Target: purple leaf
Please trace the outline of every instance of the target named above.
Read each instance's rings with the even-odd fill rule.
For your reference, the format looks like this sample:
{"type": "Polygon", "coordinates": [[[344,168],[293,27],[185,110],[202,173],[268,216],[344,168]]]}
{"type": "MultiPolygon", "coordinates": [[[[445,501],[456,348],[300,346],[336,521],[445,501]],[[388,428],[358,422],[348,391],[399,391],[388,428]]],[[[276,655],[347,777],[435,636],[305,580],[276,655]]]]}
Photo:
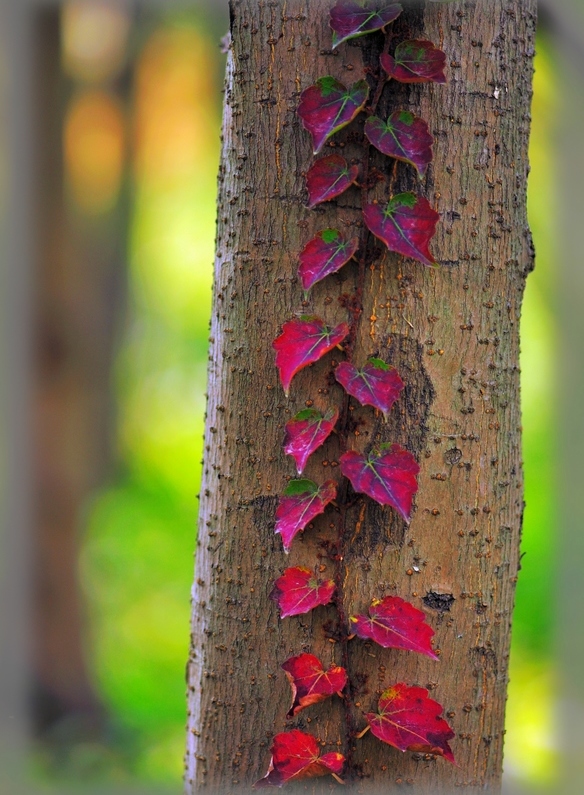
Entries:
{"type": "Polygon", "coordinates": [[[426,622],[424,613],[416,608],[410,603],[397,596],[388,596],[381,600],[374,599],[369,609],[369,615],[350,616],[350,623],[353,631],[358,637],[372,640],[384,648],[396,648],[417,652],[436,660],[440,659],[433,649],[431,643],[434,631],[426,622]]]}
{"type": "Polygon", "coordinates": [[[318,204],[335,198],[341,194],[349,187],[357,181],[359,170],[357,165],[349,166],[345,158],[338,154],[334,154],[317,160],[308,171],[306,177],[306,184],[309,196],[308,209],[318,204]]]}
{"type": "Polygon", "coordinates": [[[286,434],[284,442],[284,449],[287,454],[292,456],[296,463],[298,474],[302,473],[309,457],[317,448],[321,446],[331,433],[339,417],[339,412],[330,410],[324,415],[314,409],[309,409],[302,410],[286,423],[286,434]]]}
{"type": "Polygon", "coordinates": [[[327,481],[320,487],[312,481],[307,479],[298,479],[290,481],[284,493],[280,498],[276,514],[275,533],[281,535],[285,553],[289,552],[294,537],[300,532],[318,515],[324,512],[326,507],[336,496],[336,483],[331,480],[327,481]]]}
{"type": "Polygon", "coordinates": [[[300,261],[299,274],[304,290],[308,291],[315,283],[323,279],[328,275],[337,271],[351,259],[357,250],[360,241],[357,236],[347,241],[337,229],[326,229],[321,231],[311,240],[307,244],[299,256],[300,261]]]}
{"type": "Polygon", "coordinates": [[[332,43],[334,49],[345,40],[363,35],[383,28],[397,18],[402,11],[402,6],[398,3],[391,0],[338,0],[330,12],[330,25],[333,31],[332,43]]]}
{"type": "Polygon", "coordinates": [[[352,363],[346,362],[339,364],[335,371],[335,377],[349,395],[353,396],[363,405],[371,405],[383,412],[386,418],[395,402],[399,397],[404,385],[396,369],[379,359],[371,358],[360,371],[352,363]]]}
{"type": "Polygon", "coordinates": [[[416,476],[419,472],[419,466],[412,454],[397,444],[390,445],[382,445],[379,452],[371,451],[368,456],[352,451],[345,453],[340,460],[342,474],[350,480],[355,491],[365,493],[381,505],[389,505],[397,510],[404,519],[409,524],[413,497],[418,488],[416,476]]]}
{"type": "Polygon", "coordinates": [[[404,683],[398,683],[383,692],[379,699],[377,713],[369,713],[365,715],[373,735],[384,742],[403,751],[409,750],[414,752],[436,754],[456,764],[449,742],[455,735],[448,723],[441,716],[444,707],[428,697],[428,690],[414,686],[409,686],[404,683]]]}
{"type": "Polygon", "coordinates": [[[291,686],[293,697],[293,703],[286,717],[291,718],[310,705],[318,703],[343,690],[347,682],[346,670],[340,666],[332,665],[326,671],[321,661],[313,655],[306,653],[291,657],[282,664],[281,668],[285,671],[291,686]]]}
{"type": "Polygon", "coordinates": [[[372,233],[386,244],[389,250],[420,261],[427,266],[435,265],[436,261],[429,249],[429,243],[434,235],[439,214],[433,210],[426,198],[413,193],[409,192],[395,195],[384,208],[377,204],[366,205],[364,209],[365,223],[372,233]]]}
{"type": "Polygon", "coordinates": [[[320,744],[318,739],[297,729],[277,734],[274,738],[271,751],[272,755],[267,774],[253,785],[254,789],[269,787],[281,787],[290,781],[294,783],[299,780],[332,774],[338,777],[342,771],[345,759],[341,753],[331,752],[320,756],[320,744]]]}
{"type": "Polygon", "coordinates": [[[321,319],[311,316],[303,316],[288,321],[283,325],[281,334],[273,341],[272,346],[276,352],[276,365],[279,370],[281,381],[287,397],[292,377],[301,369],[318,360],[342,341],[350,331],[347,323],[341,323],[333,329],[329,328],[321,319]]]}
{"type": "Polygon", "coordinates": [[[367,81],[363,79],[356,82],[348,88],[330,75],[321,78],[313,85],[302,91],[299,107],[297,112],[306,130],[311,134],[313,141],[313,153],[318,154],[328,138],[351,122],[364,106],[369,94],[369,87],[367,81]]]}
{"type": "Polygon", "coordinates": [[[384,154],[412,164],[418,171],[420,176],[424,176],[428,165],[432,160],[432,147],[433,139],[429,132],[427,123],[421,118],[414,116],[411,112],[397,110],[390,114],[386,122],[375,116],[368,117],[364,127],[365,134],[371,143],[384,154]]]}
{"type": "Polygon", "coordinates": [[[380,62],[389,77],[405,83],[415,83],[434,82],[442,84],[446,82],[444,71],[446,57],[443,51],[435,47],[432,42],[425,40],[410,40],[399,43],[396,48],[393,57],[385,53],[380,56],[380,62]]]}
{"type": "Polygon", "coordinates": [[[282,575],[275,581],[270,597],[279,606],[281,618],[307,613],[316,607],[328,604],[332,599],[335,589],[335,584],[333,580],[319,580],[312,570],[305,567],[299,566],[286,569],[282,575]]]}

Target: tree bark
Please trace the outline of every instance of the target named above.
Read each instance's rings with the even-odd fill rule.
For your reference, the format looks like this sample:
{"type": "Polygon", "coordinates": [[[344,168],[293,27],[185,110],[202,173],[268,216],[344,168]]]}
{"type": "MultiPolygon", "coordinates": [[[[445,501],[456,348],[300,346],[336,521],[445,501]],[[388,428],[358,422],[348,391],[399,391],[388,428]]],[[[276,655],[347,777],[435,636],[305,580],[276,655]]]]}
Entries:
{"type": "MultiPolygon", "coordinates": [[[[272,736],[294,726],[320,737],[324,751],[339,750],[352,760],[344,776],[359,792],[393,791],[408,783],[417,793],[495,792],[500,785],[510,631],[523,505],[519,393],[519,316],[526,275],[532,269],[533,253],[526,217],[527,152],[535,19],[535,0],[409,5],[394,25],[397,40],[427,37],[447,53],[447,86],[385,86],[379,115],[404,107],[425,118],[434,136],[434,161],[420,189],[442,216],[432,248],[442,267],[433,270],[394,254],[382,254],[368,272],[354,361],[376,354],[397,367],[407,387],[386,425],[368,409],[355,408],[352,415],[361,422],[349,444],[360,451],[373,441],[396,441],[414,453],[421,467],[415,512],[408,528],[393,511],[360,497],[350,509],[342,572],[344,615],[366,611],[372,597],[396,594],[422,608],[435,631],[440,662],[354,640],[347,645],[354,704],[331,698],[286,722],[291,693],[281,665],[292,654],[310,651],[326,663],[341,662],[337,612],[332,604],[303,616],[281,620],[269,595],[274,581],[286,566],[320,564],[331,577],[337,564],[327,556],[327,541],[335,538],[337,514],[329,510],[298,538],[287,558],[273,529],[277,498],[295,471],[282,449],[284,422],[308,404],[322,410],[341,403],[342,391],[331,376],[333,355],[298,374],[287,400],[278,381],[271,344],[283,322],[301,310],[335,324],[347,319],[346,296],[354,293],[359,268],[354,263],[314,287],[306,303],[297,279],[297,253],[318,230],[341,223],[350,228],[360,223],[360,195],[354,188],[335,201],[307,211],[303,175],[313,161],[310,142],[296,115],[300,92],[325,73],[351,83],[376,64],[383,41],[381,33],[363,37],[332,51],[327,1],[291,0],[285,3],[232,0],[219,196],[215,286],[209,362],[209,395],[188,678],[189,711],[186,792],[242,792],[267,772],[272,736]],[[457,734],[452,744],[459,768],[422,754],[401,753],[368,735],[357,741],[352,735],[366,725],[362,714],[376,707],[379,692],[399,680],[429,688],[457,734]]],[[[330,439],[310,460],[305,476],[320,481],[339,476],[337,439],[330,439]]],[[[410,169],[373,154],[371,166],[387,174],[393,193],[417,187],[410,169]]],[[[363,160],[358,124],[332,138],[347,159],[363,160]]],[[[320,787],[337,787],[328,777],[320,787]]]]}

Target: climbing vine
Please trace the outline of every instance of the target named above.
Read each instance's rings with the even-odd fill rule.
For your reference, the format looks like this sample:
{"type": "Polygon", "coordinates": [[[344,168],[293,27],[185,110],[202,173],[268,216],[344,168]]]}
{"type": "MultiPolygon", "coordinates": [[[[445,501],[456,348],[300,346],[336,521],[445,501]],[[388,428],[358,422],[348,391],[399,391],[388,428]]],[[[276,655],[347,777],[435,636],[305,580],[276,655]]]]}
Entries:
{"type": "MultiPolygon", "coordinates": [[[[297,113],[312,142],[314,155],[319,155],[330,138],[365,112],[362,163],[351,163],[338,153],[318,157],[305,175],[309,209],[335,198],[350,189],[359,188],[363,220],[359,236],[347,237],[337,227],[320,230],[299,253],[299,277],[306,297],[313,286],[355,259],[358,266],[357,291],[345,302],[350,317],[331,328],[321,318],[302,314],[285,321],[274,343],[275,361],[286,397],[295,374],[339,347],[346,357],[334,370],[335,379],[345,390],[342,404],[323,413],[311,408],[301,411],[285,425],[284,452],[294,458],[299,478],[291,480],[279,500],[274,528],[288,554],[296,538],[317,516],[334,507],[339,512],[338,535],[333,556],[337,566],[333,579],[322,579],[317,571],[303,566],[288,567],[274,583],[271,597],[277,604],[281,619],[302,614],[332,602],[337,607],[343,663],[326,669],[317,657],[303,652],[281,663],[291,686],[292,701],[287,718],[334,695],[342,697],[349,712],[352,686],[348,675],[348,644],[358,637],[384,647],[416,652],[438,661],[432,645],[433,629],[426,623],[424,613],[400,597],[372,595],[367,615],[346,616],[343,608],[341,565],[348,542],[347,510],[358,494],[394,509],[409,525],[420,466],[411,452],[395,443],[374,446],[365,454],[348,448],[351,425],[351,399],[380,413],[386,421],[406,384],[391,363],[375,357],[356,362],[354,352],[363,306],[366,274],[376,255],[370,234],[382,241],[388,250],[431,267],[437,263],[429,247],[440,216],[418,192],[401,192],[381,202],[371,196],[381,176],[370,168],[370,147],[412,169],[423,179],[432,158],[432,139],[427,123],[407,110],[394,108],[385,120],[376,114],[384,89],[392,80],[404,83],[444,83],[445,54],[428,40],[406,40],[394,45],[391,25],[403,11],[399,3],[380,0],[338,0],[329,13],[333,47],[375,31],[384,31],[384,45],[377,70],[367,69],[367,75],[347,87],[332,75],[323,76],[302,92],[297,113]],[[341,444],[340,469],[343,479],[318,484],[301,476],[308,460],[336,429],[341,444]]],[[[370,730],[376,738],[396,748],[433,754],[455,762],[449,743],[455,734],[442,716],[442,705],[428,697],[428,690],[397,681],[380,695],[377,712],[365,713],[361,730],[347,719],[348,757],[336,752],[321,755],[317,738],[296,728],[274,736],[269,770],[256,786],[284,785],[288,781],[330,774],[341,782],[344,768],[351,770],[351,743],[370,730]]]]}

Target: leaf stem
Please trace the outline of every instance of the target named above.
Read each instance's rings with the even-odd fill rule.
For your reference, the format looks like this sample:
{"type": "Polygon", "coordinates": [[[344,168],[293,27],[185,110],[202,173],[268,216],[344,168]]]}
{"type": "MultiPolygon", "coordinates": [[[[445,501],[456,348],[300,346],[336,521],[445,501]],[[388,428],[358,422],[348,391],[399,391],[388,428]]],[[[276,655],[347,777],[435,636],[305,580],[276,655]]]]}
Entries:
{"type": "MultiPolygon", "coordinates": [[[[339,514],[338,531],[335,554],[335,571],[334,578],[336,586],[334,601],[338,613],[341,657],[341,663],[348,675],[348,685],[344,701],[345,717],[345,753],[347,777],[353,778],[353,741],[364,734],[369,727],[358,735],[356,730],[355,707],[351,687],[349,641],[354,635],[348,635],[348,618],[345,608],[343,582],[348,541],[347,524],[347,513],[352,503],[349,498],[349,482],[345,477],[338,488],[337,499],[339,514]]],[[[360,233],[357,279],[354,293],[349,302],[350,318],[349,333],[344,343],[344,347],[347,361],[352,361],[363,311],[363,300],[367,267],[370,263],[370,232],[363,221],[360,233]]],[[[350,426],[350,396],[344,392],[338,432],[341,454],[347,451],[350,426]]],[[[368,202],[371,146],[368,140],[364,139],[363,175],[360,184],[361,202],[363,210],[368,202]]],[[[379,67],[377,82],[369,110],[374,113],[380,100],[386,80],[381,67],[379,67]]],[[[383,51],[387,54],[393,34],[386,31],[383,51]]]]}

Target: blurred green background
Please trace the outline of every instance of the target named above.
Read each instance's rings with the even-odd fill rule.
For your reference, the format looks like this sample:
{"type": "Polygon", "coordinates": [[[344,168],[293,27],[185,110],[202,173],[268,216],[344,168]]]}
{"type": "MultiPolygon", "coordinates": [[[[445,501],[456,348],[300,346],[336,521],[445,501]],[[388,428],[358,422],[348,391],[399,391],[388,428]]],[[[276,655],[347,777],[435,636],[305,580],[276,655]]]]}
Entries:
{"type": "MultiPolygon", "coordinates": [[[[115,362],[114,385],[118,407],[115,472],[109,484],[96,494],[87,507],[80,563],[81,582],[88,608],[88,658],[95,687],[110,716],[111,741],[107,746],[78,743],[58,758],[40,745],[35,754],[36,771],[44,782],[59,780],[59,790],[100,782],[143,782],[179,793],[181,785],[185,716],[185,665],[188,647],[189,604],[202,444],[208,325],[210,309],[223,59],[218,46],[218,30],[201,11],[180,11],[151,19],[137,42],[131,101],[132,156],[129,249],[129,305],[121,346],[115,362]]],[[[522,570],[518,585],[513,640],[505,764],[509,778],[536,791],[552,784],[555,767],[553,622],[555,565],[553,537],[556,527],[555,478],[554,354],[556,343],[552,254],[556,240],[554,165],[555,74],[552,53],[544,36],[540,34],[536,63],[529,191],[529,214],[537,252],[536,271],[528,278],[522,323],[522,386],[526,496],[522,570]]],[[[75,202],[75,153],[70,154],[71,201],[75,202]]],[[[102,203],[84,210],[97,215],[115,197],[106,192],[102,203]]]]}

